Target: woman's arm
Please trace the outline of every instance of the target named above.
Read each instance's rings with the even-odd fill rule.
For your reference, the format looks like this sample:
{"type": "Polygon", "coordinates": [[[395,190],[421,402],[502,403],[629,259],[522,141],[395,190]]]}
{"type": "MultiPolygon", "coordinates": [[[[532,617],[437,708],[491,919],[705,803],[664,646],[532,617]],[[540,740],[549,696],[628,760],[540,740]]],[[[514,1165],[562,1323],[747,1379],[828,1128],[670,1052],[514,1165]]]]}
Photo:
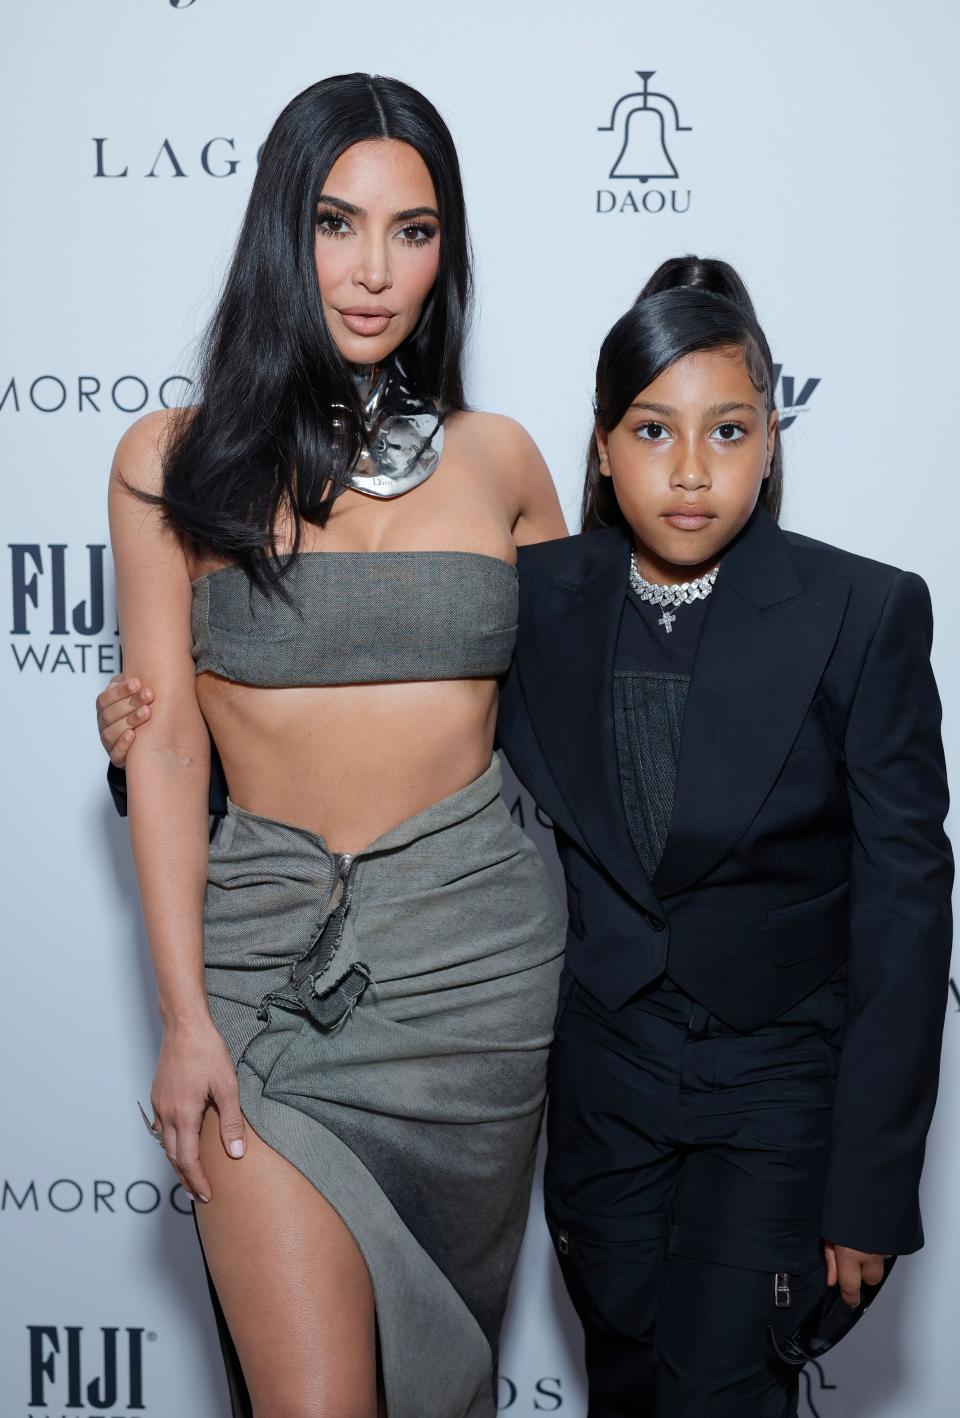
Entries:
{"type": "Polygon", "coordinates": [[[124,653],[156,692],[149,733],[135,739],[126,758],[128,818],[141,902],[157,982],[164,1041],[152,1096],[167,1153],[192,1192],[209,1197],[209,1187],[199,1165],[198,1140],[203,1113],[210,1097],[218,1104],[226,1149],[243,1140],[235,1071],[208,1012],[203,969],[203,903],[207,869],[209,737],[197,700],[190,637],[191,577],[177,536],[164,526],[160,513],[137,498],[131,488],[153,493],[161,487],[160,439],[166,416],[153,414],[137,422],[120,441],[110,479],[110,529],[116,572],[117,602],[124,653]]]}
{"type": "Polygon", "coordinates": [[[487,459],[501,485],[505,502],[509,510],[514,541],[517,546],[565,537],[568,533],[556,489],[546,464],[535,442],[523,427],[513,419],[501,414],[472,415],[473,419],[481,420],[487,459]]]}
{"type": "Polygon", "coordinates": [[[142,905],[157,977],[160,1012],[165,1021],[207,1016],[202,966],[202,910],[207,848],[206,791],[209,768],[208,735],[197,701],[190,647],[190,580],[183,552],[157,511],[140,501],[130,489],[156,492],[160,486],[157,419],[139,421],[120,441],[110,480],[110,529],[116,572],[117,601],[124,655],[138,664],[159,695],[151,734],[135,741],[127,759],[129,823],[142,905]]]}
{"type": "Polygon", "coordinates": [[[554,482],[537,445],[521,426],[516,425],[515,454],[510,466],[519,504],[517,517],[513,529],[516,546],[567,537],[568,532],[554,482]]]}
{"type": "MultiPolygon", "coordinates": [[[[101,742],[110,759],[107,776],[108,785],[117,813],[123,817],[127,816],[127,786],[125,762],[138,730],[148,723],[154,696],[152,689],[136,679],[125,679],[118,674],[112,678],[105,689],[97,696],[98,726],[101,742]]],[[[223,817],[227,811],[227,786],[224,771],[215,746],[210,744],[211,768],[207,811],[212,817],[223,817]]]]}

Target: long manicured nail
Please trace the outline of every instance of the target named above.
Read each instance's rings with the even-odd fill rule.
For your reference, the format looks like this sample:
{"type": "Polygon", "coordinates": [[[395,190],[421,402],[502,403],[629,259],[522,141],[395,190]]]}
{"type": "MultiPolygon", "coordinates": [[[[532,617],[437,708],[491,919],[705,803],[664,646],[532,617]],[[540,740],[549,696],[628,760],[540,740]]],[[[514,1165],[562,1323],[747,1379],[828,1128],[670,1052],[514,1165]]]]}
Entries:
{"type": "Polygon", "coordinates": [[[203,1194],[199,1194],[198,1199],[203,1203],[208,1203],[210,1199],[209,1196],[203,1194]]]}
{"type": "Polygon", "coordinates": [[[187,1197],[193,1202],[197,1201],[197,1197],[190,1191],[186,1187],[182,1187],[187,1197]]]}
{"type": "Polygon", "coordinates": [[[229,1149],[230,1155],[236,1158],[243,1157],[245,1150],[245,1145],[242,1140],[237,1139],[230,1143],[229,1149]]]}

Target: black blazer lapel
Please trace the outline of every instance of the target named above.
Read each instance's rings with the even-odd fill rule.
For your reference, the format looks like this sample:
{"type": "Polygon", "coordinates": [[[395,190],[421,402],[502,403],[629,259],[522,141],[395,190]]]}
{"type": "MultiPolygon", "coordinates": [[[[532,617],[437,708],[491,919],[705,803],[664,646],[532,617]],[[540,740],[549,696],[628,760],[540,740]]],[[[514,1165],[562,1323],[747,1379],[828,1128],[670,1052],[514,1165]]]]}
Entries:
{"type": "Polygon", "coordinates": [[[578,538],[579,558],[559,575],[538,586],[518,643],[517,671],[534,732],[568,809],[597,860],[638,903],[654,913],[660,907],[633,846],[622,804],[613,715],[613,675],[616,644],[627,585],[630,543],[626,534],[613,529],[578,538]]]}
{"type": "Polygon", "coordinates": [[[679,891],[704,876],[738,840],[761,807],[782,766],[812,700],[841,625],[849,591],[847,582],[838,580],[805,591],[798,580],[786,538],[766,512],[760,508],[725,555],[704,622],[687,701],[671,830],[652,884],[660,897],[679,891]]]}

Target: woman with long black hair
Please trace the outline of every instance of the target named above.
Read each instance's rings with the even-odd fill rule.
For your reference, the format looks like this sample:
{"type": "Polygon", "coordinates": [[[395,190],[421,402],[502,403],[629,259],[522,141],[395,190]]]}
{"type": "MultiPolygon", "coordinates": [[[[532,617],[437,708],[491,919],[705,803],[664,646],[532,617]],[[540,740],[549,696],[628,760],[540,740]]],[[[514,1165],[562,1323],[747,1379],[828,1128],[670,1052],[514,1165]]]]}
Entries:
{"type": "Polygon", "coordinates": [[[110,481],[110,518],[124,656],[156,693],[150,732],[131,746],[127,762],[130,833],[164,1029],[148,1122],[193,1198],[203,1247],[223,1314],[238,1413],[372,1417],[384,1404],[391,1418],[477,1418],[494,1413],[493,1376],[498,1333],[526,1215],[563,941],[563,914],[537,854],[502,804],[493,742],[498,679],[510,662],[517,621],[516,545],[566,531],[550,478],[531,440],[510,420],[466,411],[460,372],[471,276],[457,156],[442,118],[421,94],[397,81],[356,74],[324,80],[293,99],[268,135],[224,293],[210,328],[196,406],[139,420],[120,441],[110,481]],[[211,737],[229,794],[208,848],[211,737]]]}

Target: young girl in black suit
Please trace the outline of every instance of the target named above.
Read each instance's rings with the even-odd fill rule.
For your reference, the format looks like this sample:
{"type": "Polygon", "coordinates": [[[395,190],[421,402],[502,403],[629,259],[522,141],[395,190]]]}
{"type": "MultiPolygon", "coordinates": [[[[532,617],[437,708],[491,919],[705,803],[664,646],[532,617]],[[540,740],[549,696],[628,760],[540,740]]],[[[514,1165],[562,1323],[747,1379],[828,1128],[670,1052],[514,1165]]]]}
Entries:
{"type": "Polygon", "coordinates": [[[938,696],[929,662],[932,627],[929,593],[920,577],[778,529],[782,468],[770,351],[741,280],[726,264],[685,258],[664,265],[603,342],[597,374],[596,429],[588,460],[581,535],[520,551],[521,616],[516,658],[500,704],[499,737],[513,768],[554,823],[569,896],[569,937],[551,1074],[545,1192],[549,1226],[569,1291],[585,1329],[591,1418],[784,1418],[797,1412],[797,1372],[779,1362],[767,1328],[782,1341],[830,1282],[851,1305],[882,1274],[884,1257],[920,1248],[918,1184],[936,1089],[949,957],[952,861],[943,826],[947,803],[938,696]]]}

